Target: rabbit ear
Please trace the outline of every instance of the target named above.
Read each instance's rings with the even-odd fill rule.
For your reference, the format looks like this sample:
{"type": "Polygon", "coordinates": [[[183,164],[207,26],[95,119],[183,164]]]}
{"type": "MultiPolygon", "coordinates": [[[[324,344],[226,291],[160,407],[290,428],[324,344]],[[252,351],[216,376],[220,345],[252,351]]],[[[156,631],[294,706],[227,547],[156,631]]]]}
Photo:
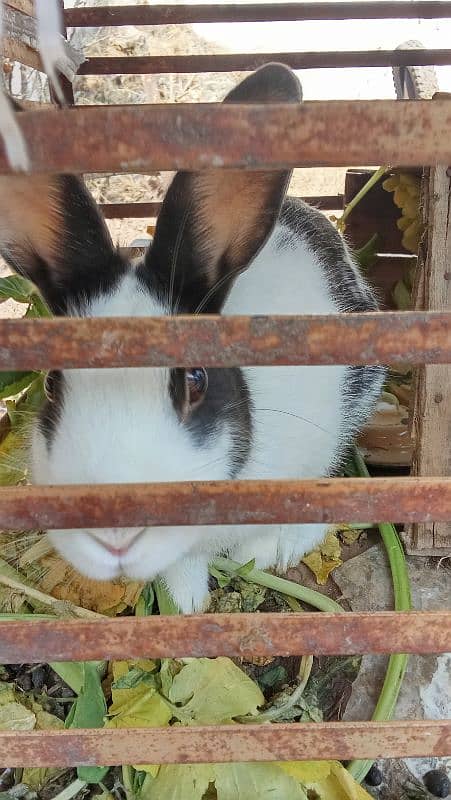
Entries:
{"type": "MultiPolygon", "coordinates": [[[[194,312],[198,310],[214,313],[219,311],[234,278],[245,269],[267,240],[278,217],[292,171],[269,171],[221,170],[217,169],[196,173],[180,172],[176,175],[166,195],[157,224],[153,246],[148,255],[147,265],[166,291],[171,308],[194,312]]],[[[270,63],[247,78],[226,97],[225,103],[300,102],[301,90],[296,77],[287,67],[270,63]]]]}
{"type": "Polygon", "coordinates": [[[107,228],[92,197],[78,177],[68,175],[48,176],[9,176],[0,176],[0,253],[12,268],[35,283],[54,313],[63,315],[67,310],[87,301],[92,295],[108,291],[115,283],[122,270],[122,263],[115,251],[107,228]]]}

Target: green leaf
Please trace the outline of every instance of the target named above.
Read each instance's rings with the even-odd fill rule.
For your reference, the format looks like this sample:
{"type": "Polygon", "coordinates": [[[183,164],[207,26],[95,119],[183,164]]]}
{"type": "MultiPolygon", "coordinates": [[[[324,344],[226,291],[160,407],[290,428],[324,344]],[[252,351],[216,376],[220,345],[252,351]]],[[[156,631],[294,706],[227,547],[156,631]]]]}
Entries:
{"type": "Polygon", "coordinates": [[[130,689],[135,687],[142,683],[155,689],[160,687],[154,674],[138,667],[134,667],[129,672],[122,676],[112,684],[112,689],[130,689]]]}
{"type": "Polygon", "coordinates": [[[26,303],[30,302],[31,297],[36,291],[34,285],[26,279],[17,275],[0,278],[0,303],[10,299],[20,303],[26,303]]]}
{"type": "MultiPolygon", "coordinates": [[[[96,663],[87,662],[82,664],[83,680],[80,693],[71,710],[66,720],[66,728],[102,728],[107,710],[99,673],[96,663]]],[[[99,783],[110,769],[106,767],[79,767],[77,771],[78,779],[87,783],[99,783]]]]}
{"type": "Polygon", "coordinates": [[[237,569],[237,575],[244,578],[245,577],[249,575],[255,567],[255,558],[253,558],[253,559],[244,564],[237,569]]]}
{"type": "Polygon", "coordinates": [[[178,707],[173,709],[174,715],[184,724],[212,724],[231,723],[236,716],[256,715],[258,707],[264,704],[265,700],[260,688],[237,666],[229,658],[222,657],[214,659],[201,658],[190,660],[174,678],[169,693],[169,700],[178,707]]]}
{"type": "Polygon", "coordinates": [[[409,290],[403,280],[399,280],[396,284],[392,292],[392,296],[396,306],[400,310],[410,310],[412,306],[411,295],[409,290]]]}
{"type": "Polygon", "coordinates": [[[30,371],[26,372],[21,372],[11,371],[9,372],[0,372],[0,399],[12,397],[18,394],[25,389],[38,377],[39,373],[30,371]]]}
{"type": "Polygon", "coordinates": [[[152,615],[155,596],[153,588],[151,583],[149,583],[144,586],[141,595],[135,608],[135,616],[139,617],[144,616],[152,615]]]}

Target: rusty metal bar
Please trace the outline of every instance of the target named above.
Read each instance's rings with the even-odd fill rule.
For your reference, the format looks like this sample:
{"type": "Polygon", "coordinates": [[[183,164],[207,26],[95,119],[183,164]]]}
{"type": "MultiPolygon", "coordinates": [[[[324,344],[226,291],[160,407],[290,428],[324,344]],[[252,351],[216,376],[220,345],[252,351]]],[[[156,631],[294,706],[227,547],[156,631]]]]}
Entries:
{"type": "Polygon", "coordinates": [[[313,653],[320,655],[386,654],[393,652],[435,654],[451,652],[451,611],[423,612],[324,613],[280,614],[269,613],[249,614],[224,614],[164,617],[160,616],[90,620],[16,621],[0,621],[0,663],[38,663],[42,661],[96,660],[130,658],[175,658],[227,656],[248,659],[257,656],[286,656],[313,653]]]}
{"type": "MultiPolygon", "coordinates": [[[[443,97],[434,101],[323,101],[283,105],[166,104],[143,108],[139,106],[115,107],[79,107],[75,109],[26,111],[19,115],[19,123],[29,144],[32,172],[91,172],[142,172],[180,169],[194,170],[215,167],[231,167],[253,169],[279,169],[291,166],[345,166],[365,164],[396,163],[412,166],[420,164],[451,163],[451,98],[443,97]]],[[[0,153],[0,173],[11,173],[5,154],[0,153]]]]}
{"type": "Polygon", "coordinates": [[[312,2],[282,3],[248,3],[196,5],[156,5],[152,7],[130,5],[121,7],[85,8],[67,9],[65,13],[66,25],[70,27],[100,27],[107,26],[176,24],[218,22],[263,22],[309,20],[383,19],[394,18],[436,18],[451,17],[451,2],[436,2],[429,0],[417,2],[312,2]]]}
{"type": "Polygon", "coordinates": [[[90,57],[79,68],[78,75],[171,74],[178,73],[182,74],[243,71],[253,71],[258,67],[273,61],[283,63],[296,70],[307,69],[367,67],[383,67],[429,65],[451,65],[451,49],[420,49],[402,50],[393,50],[328,52],[287,52],[220,54],[206,54],[109,57],[90,57]]]}
{"type": "MultiPolygon", "coordinates": [[[[133,203],[109,203],[99,204],[100,209],[106,219],[119,219],[132,218],[136,219],[157,217],[161,207],[161,202],[141,203],[143,202],[135,202],[133,203]]],[[[323,196],[319,195],[317,196],[307,196],[302,199],[310,205],[326,210],[334,210],[341,209],[343,204],[343,195],[333,195],[323,196]]]]}
{"type": "Polygon", "coordinates": [[[0,750],[3,762],[12,767],[70,767],[100,764],[110,766],[142,763],[189,763],[311,760],[313,753],[316,759],[387,758],[430,756],[449,756],[451,752],[451,720],[421,721],[408,720],[393,722],[282,723],[275,725],[234,725],[158,728],[119,730],[110,729],[22,732],[0,732],[0,750]]]}
{"type": "Polygon", "coordinates": [[[6,319],[0,321],[0,369],[7,370],[160,366],[172,367],[199,364],[204,366],[273,365],[412,363],[451,363],[451,312],[377,312],[372,313],[300,316],[260,316],[250,317],[180,316],[155,318],[39,319],[6,319]]]}
{"type": "Polygon", "coordinates": [[[390,520],[394,523],[451,521],[451,478],[397,478],[315,479],[260,481],[256,480],[135,484],[28,486],[0,488],[0,528],[14,530],[101,528],[108,527],[243,525],[258,524],[339,523],[345,520],[377,522],[390,520]]]}

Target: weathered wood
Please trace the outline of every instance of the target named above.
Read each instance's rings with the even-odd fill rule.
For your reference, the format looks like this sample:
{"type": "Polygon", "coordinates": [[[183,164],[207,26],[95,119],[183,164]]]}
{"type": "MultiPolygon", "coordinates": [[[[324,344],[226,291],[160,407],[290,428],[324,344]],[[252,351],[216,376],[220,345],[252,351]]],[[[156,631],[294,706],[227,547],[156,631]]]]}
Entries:
{"type": "Polygon", "coordinates": [[[36,663],[48,661],[160,658],[214,657],[219,655],[249,659],[255,656],[283,656],[309,654],[327,655],[384,654],[400,651],[407,653],[443,653],[451,651],[451,612],[412,612],[385,612],[276,614],[272,613],[246,614],[225,614],[138,618],[134,617],[92,620],[68,620],[0,621],[0,663],[36,663]]]}
{"type": "MultiPolygon", "coordinates": [[[[148,218],[157,217],[162,205],[162,202],[151,202],[149,203],[137,202],[131,203],[104,203],[99,205],[104,217],[108,219],[143,218],[148,218]]],[[[330,210],[337,210],[342,208],[343,202],[343,195],[334,195],[324,196],[318,195],[316,196],[307,196],[302,199],[309,204],[321,209],[330,210]]]]}
{"type": "MultiPolygon", "coordinates": [[[[419,369],[417,374],[413,423],[414,452],[412,466],[412,474],[418,476],[451,475],[451,367],[447,365],[427,365],[419,369]]],[[[425,213],[428,230],[426,255],[420,262],[421,273],[417,287],[416,308],[424,310],[434,309],[438,311],[451,308],[451,169],[444,166],[439,166],[431,170],[429,182],[426,189],[425,213]]],[[[433,522],[425,524],[416,524],[408,531],[407,546],[409,552],[426,555],[446,555],[451,553],[451,521],[433,522]]]]}
{"type": "Polygon", "coordinates": [[[412,363],[451,363],[451,311],[437,313],[396,312],[300,316],[258,316],[252,317],[230,316],[218,317],[206,315],[142,318],[42,319],[8,319],[0,321],[0,369],[6,370],[159,366],[189,366],[199,364],[205,366],[342,364],[412,363]]]}
{"type": "MultiPolygon", "coordinates": [[[[286,105],[169,104],[149,106],[107,106],[20,113],[18,120],[29,146],[32,173],[53,172],[72,172],[78,174],[88,172],[142,172],[181,169],[191,170],[224,167],[246,168],[255,170],[318,165],[329,166],[390,163],[403,163],[407,165],[451,163],[451,97],[433,101],[322,101],[286,105]]],[[[0,156],[0,173],[12,173],[4,152],[0,156]]]]}
{"type": "MultiPolygon", "coordinates": [[[[208,22],[263,22],[309,20],[376,19],[399,18],[437,18],[451,16],[451,2],[437,2],[433,0],[404,2],[386,0],[382,2],[329,2],[322,0],[319,2],[301,2],[253,3],[241,2],[232,4],[178,5],[158,5],[146,6],[126,5],[118,7],[86,8],[66,9],[65,16],[67,26],[84,27],[135,25],[184,24],[208,22]]],[[[31,0],[20,0],[29,4],[31,0]]]]}
{"type": "Polygon", "coordinates": [[[215,72],[252,71],[258,67],[273,61],[285,64],[295,70],[304,69],[343,68],[431,65],[445,65],[451,63],[451,49],[411,49],[401,50],[375,50],[324,52],[326,51],[207,54],[175,55],[90,57],[79,68],[78,75],[155,74],[183,74],[215,72]]]}
{"type": "Polygon", "coordinates": [[[110,484],[9,487],[0,488],[0,528],[15,530],[99,528],[107,527],[196,526],[222,525],[322,523],[391,521],[395,523],[442,521],[451,521],[451,478],[401,478],[337,479],[212,481],[136,484],[110,484]]]}
{"type": "Polygon", "coordinates": [[[87,765],[129,765],[143,762],[156,764],[183,763],[274,761],[310,760],[313,754],[318,759],[386,758],[430,756],[449,756],[451,752],[451,720],[421,721],[408,720],[400,722],[363,722],[287,723],[259,725],[244,725],[155,728],[122,730],[117,729],[21,732],[0,732],[0,749],[3,761],[11,767],[71,767],[87,765]]]}

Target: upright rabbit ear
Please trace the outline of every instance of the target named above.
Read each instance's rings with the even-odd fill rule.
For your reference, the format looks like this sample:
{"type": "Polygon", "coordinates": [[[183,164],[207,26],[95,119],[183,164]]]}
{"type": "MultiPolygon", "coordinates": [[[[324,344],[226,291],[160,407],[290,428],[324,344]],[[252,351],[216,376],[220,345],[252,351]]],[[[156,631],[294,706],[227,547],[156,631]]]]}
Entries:
{"type": "Polygon", "coordinates": [[[114,249],[109,233],[93,199],[80,179],[70,175],[48,176],[15,176],[0,176],[0,253],[12,268],[35,283],[52,310],[56,314],[62,314],[88,301],[93,295],[105,292],[114,285],[122,271],[121,261],[114,249]]]}
{"type": "MultiPolygon", "coordinates": [[[[256,171],[215,169],[196,173],[180,172],[176,175],[168,191],[159,216],[153,246],[149,253],[146,265],[166,293],[171,308],[194,312],[201,310],[215,314],[220,310],[234,278],[245,269],[267,240],[278,217],[292,171],[256,171]]],[[[302,97],[300,84],[294,74],[286,66],[270,63],[248,77],[226,97],[225,103],[301,102],[302,97]]]]}

